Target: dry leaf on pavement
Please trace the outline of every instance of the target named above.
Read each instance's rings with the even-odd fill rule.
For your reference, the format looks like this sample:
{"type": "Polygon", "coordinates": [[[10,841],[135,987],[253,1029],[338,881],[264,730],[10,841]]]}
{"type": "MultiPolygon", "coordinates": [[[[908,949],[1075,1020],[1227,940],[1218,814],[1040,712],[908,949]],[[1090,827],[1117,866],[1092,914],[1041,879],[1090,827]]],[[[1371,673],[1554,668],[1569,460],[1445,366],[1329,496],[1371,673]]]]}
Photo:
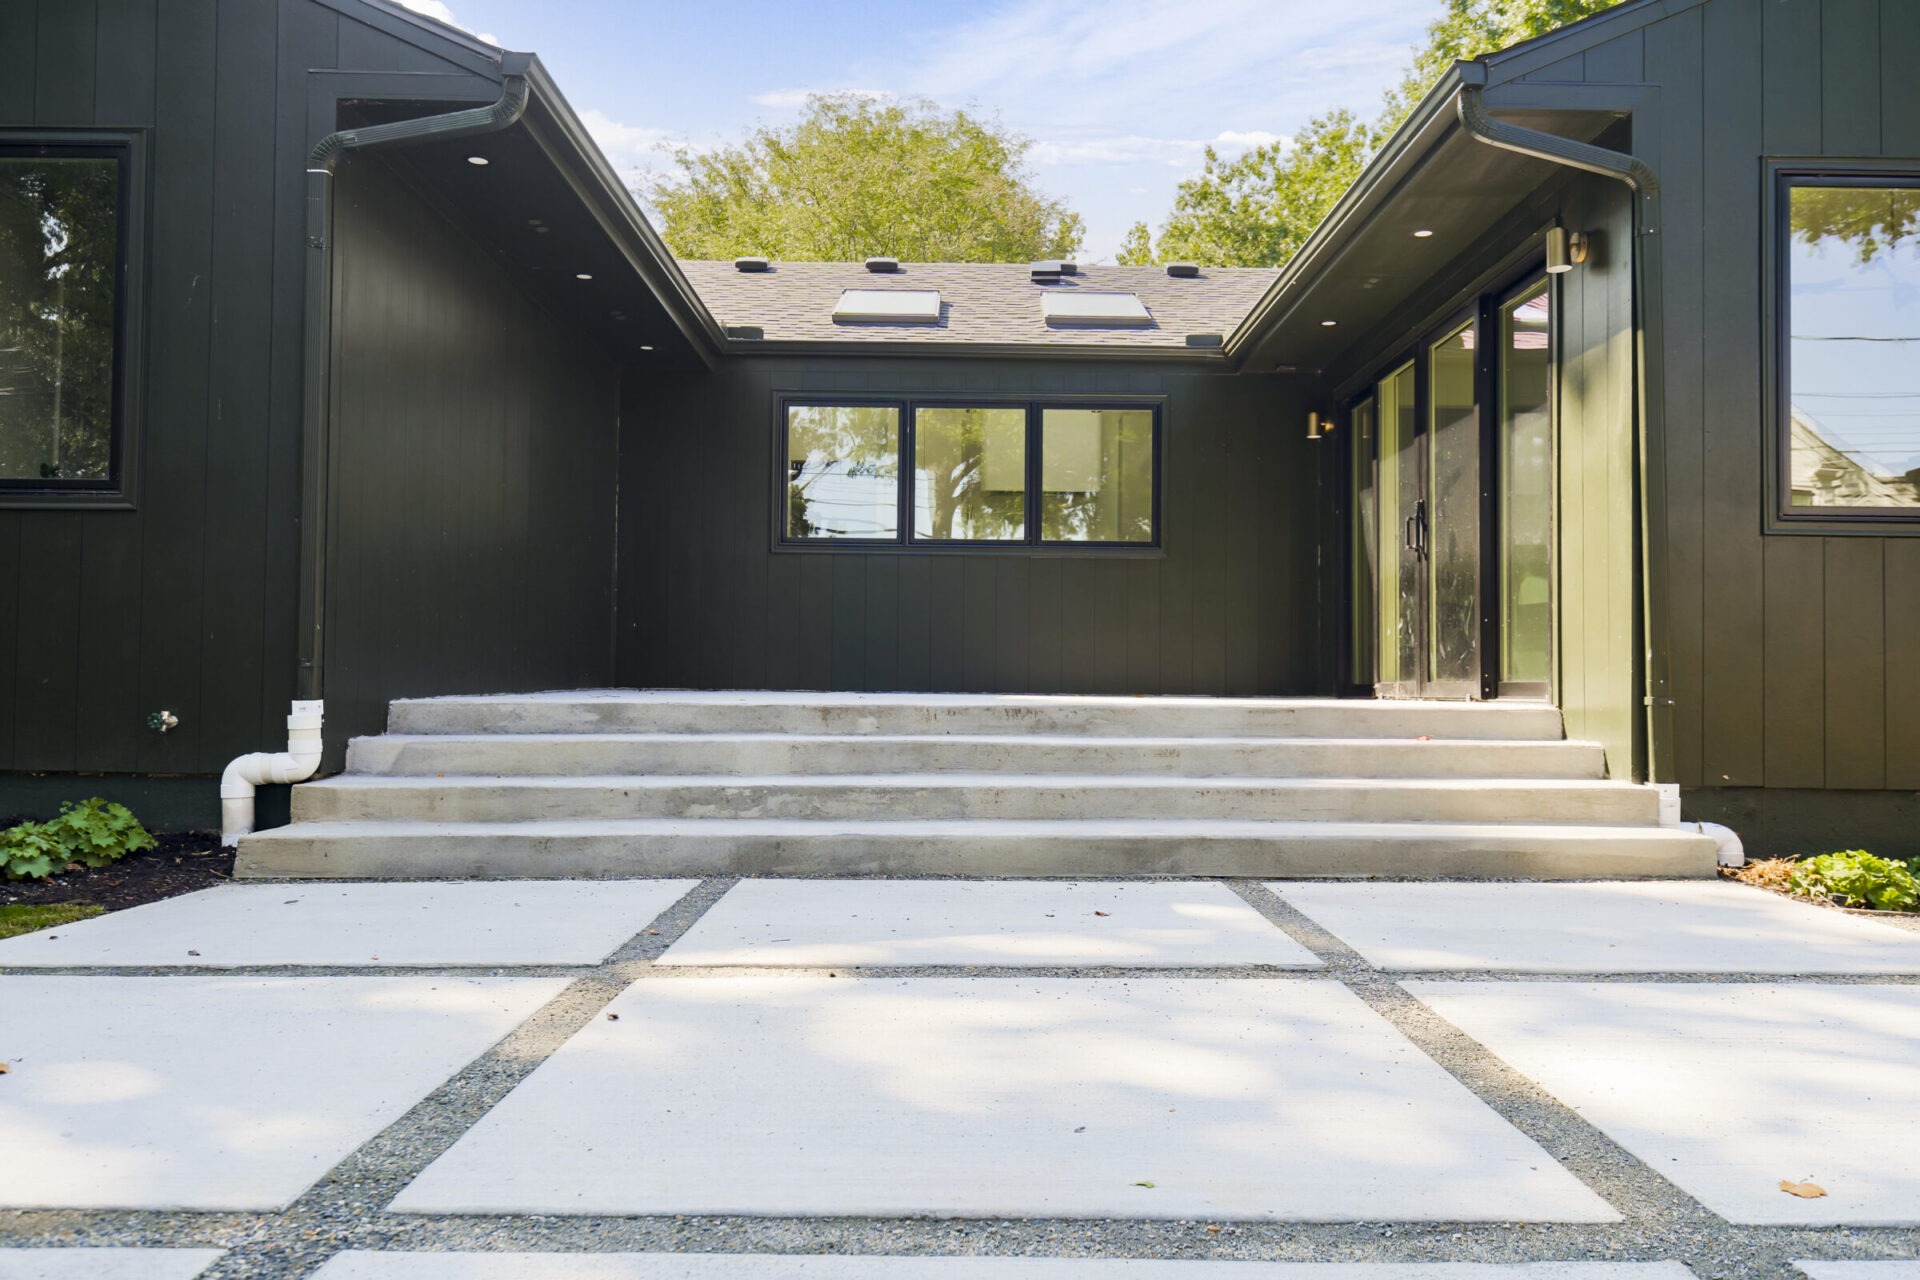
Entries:
{"type": "Polygon", "coordinates": [[[1779,1184],[1779,1190],[1798,1197],[1811,1199],[1824,1197],[1828,1194],[1825,1189],[1812,1182],[1794,1182],[1783,1180],[1779,1184]]]}

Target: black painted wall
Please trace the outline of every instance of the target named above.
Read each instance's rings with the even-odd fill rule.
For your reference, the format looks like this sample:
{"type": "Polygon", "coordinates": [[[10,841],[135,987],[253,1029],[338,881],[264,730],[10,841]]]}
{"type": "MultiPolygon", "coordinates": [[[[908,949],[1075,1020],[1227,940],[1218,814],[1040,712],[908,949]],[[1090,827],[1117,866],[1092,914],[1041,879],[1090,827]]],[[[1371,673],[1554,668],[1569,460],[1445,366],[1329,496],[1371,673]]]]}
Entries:
{"type": "Polygon", "coordinates": [[[328,736],[335,760],[346,735],[381,732],[391,697],[602,686],[612,679],[614,527],[619,371],[599,345],[543,312],[484,247],[439,211],[386,162],[370,154],[351,156],[337,170],[333,468],[326,673],[328,736]]]}
{"type": "MultiPolygon", "coordinates": [[[[0,127],[107,127],[145,130],[149,166],[146,313],[131,319],[144,338],[142,471],[137,510],[0,509],[0,800],[44,792],[25,772],[188,775],[193,781],[168,789],[201,822],[218,814],[212,776],[235,754],[282,745],[294,681],[306,149],[335,124],[332,100],[320,91],[331,69],[486,76],[485,65],[440,59],[403,23],[363,10],[363,22],[319,0],[0,0],[0,127]],[[146,728],[147,713],[164,708],[179,716],[180,728],[163,736],[146,728]]],[[[74,783],[73,793],[113,792],[112,778],[74,783]]]]}
{"type": "Polygon", "coordinates": [[[630,370],[623,417],[617,679],[624,684],[665,687],[1150,694],[1300,694],[1316,692],[1318,446],[1304,439],[1305,401],[1278,377],[1231,377],[1167,365],[850,357],[746,360],[666,383],[630,370]],[[782,393],[834,391],[869,394],[1165,394],[1164,555],[773,550],[775,403],[782,393]]]}

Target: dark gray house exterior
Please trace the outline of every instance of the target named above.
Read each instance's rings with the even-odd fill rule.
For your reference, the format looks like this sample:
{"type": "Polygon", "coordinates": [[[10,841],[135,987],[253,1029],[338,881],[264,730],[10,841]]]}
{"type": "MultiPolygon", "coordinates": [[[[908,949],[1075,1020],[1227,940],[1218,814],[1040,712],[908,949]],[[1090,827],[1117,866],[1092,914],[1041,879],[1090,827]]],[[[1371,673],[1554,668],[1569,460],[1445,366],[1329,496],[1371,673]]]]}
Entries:
{"type": "Polygon", "coordinates": [[[1281,271],[1009,266],[675,263],[535,58],[501,51],[381,0],[8,0],[0,5],[0,260],[0,324],[23,336],[0,359],[0,816],[109,789],[164,825],[212,826],[227,762],[284,744],[289,703],[325,699],[324,772],[402,696],[601,687],[1551,699],[1574,736],[1603,742],[1612,777],[1679,784],[1688,815],[1732,824],[1760,852],[1857,845],[1920,854],[1920,398],[1903,291],[1920,284],[1920,7],[1903,0],[1641,0],[1449,72],[1281,271]]]}

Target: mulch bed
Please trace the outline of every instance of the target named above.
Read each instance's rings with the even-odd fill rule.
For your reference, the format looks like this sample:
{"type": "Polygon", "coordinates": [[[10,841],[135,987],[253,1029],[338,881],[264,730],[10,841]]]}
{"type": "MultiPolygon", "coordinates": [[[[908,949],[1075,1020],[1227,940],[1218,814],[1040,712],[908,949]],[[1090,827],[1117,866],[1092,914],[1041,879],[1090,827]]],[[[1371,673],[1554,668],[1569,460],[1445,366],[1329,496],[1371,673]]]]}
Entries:
{"type": "Polygon", "coordinates": [[[221,846],[217,835],[210,833],[157,835],[158,846],[104,867],[65,872],[43,881],[0,879],[0,905],[23,903],[91,903],[114,911],[225,883],[233,876],[234,850],[221,846]]]}

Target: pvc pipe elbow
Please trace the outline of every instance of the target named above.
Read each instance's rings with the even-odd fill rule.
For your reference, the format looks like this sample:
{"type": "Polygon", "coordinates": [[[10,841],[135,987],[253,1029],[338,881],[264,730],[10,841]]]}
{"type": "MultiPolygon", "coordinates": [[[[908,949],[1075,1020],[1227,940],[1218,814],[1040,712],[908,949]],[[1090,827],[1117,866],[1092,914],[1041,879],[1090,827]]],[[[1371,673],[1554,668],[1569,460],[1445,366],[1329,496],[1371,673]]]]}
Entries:
{"type": "Polygon", "coordinates": [[[222,805],[222,844],[236,846],[240,837],[254,831],[256,788],[263,783],[296,783],[310,778],[319,767],[324,747],[322,731],[324,704],[321,700],[294,701],[288,719],[289,750],[281,753],[251,753],[232,760],[223,772],[220,790],[222,805]]]}
{"type": "Polygon", "coordinates": [[[1733,830],[1721,824],[1706,822],[1692,823],[1701,834],[1714,838],[1718,844],[1717,863],[1723,867],[1737,867],[1745,865],[1746,859],[1741,839],[1733,830]]]}

